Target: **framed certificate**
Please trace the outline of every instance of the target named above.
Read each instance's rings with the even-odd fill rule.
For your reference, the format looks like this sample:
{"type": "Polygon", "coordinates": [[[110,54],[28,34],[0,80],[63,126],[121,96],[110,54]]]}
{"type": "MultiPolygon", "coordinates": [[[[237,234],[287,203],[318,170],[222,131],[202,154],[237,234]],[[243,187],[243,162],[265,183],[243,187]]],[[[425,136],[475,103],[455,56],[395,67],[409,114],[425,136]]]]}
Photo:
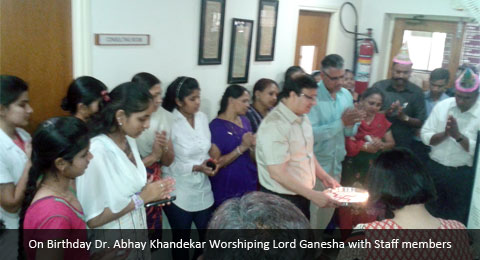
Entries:
{"type": "Polygon", "coordinates": [[[260,0],[259,4],[259,8],[257,28],[256,48],[255,57],[255,61],[273,61],[274,59],[275,40],[278,8],[279,0],[260,0]]]}
{"type": "Polygon", "coordinates": [[[252,20],[239,19],[235,18],[232,21],[232,33],[231,37],[230,58],[229,63],[228,82],[229,84],[236,83],[244,83],[248,82],[248,77],[250,57],[252,36],[253,22],[252,20]]]}
{"type": "Polygon", "coordinates": [[[225,0],[202,0],[201,9],[200,34],[199,45],[199,50],[198,65],[208,65],[221,64],[222,54],[223,31],[224,27],[225,4],[225,0]]]}

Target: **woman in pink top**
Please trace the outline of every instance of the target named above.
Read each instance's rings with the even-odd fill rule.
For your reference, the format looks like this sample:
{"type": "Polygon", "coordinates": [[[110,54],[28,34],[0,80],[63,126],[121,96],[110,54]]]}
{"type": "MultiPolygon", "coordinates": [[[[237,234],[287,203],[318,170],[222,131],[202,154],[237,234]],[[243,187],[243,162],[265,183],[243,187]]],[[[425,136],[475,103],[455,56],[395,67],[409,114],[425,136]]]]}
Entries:
{"type": "Polygon", "coordinates": [[[348,241],[368,240],[372,246],[365,249],[346,248],[340,252],[338,259],[472,259],[468,235],[463,224],[454,220],[447,220],[434,217],[425,209],[425,203],[435,199],[436,193],[432,179],[419,159],[409,150],[401,148],[397,148],[380,154],[374,162],[367,176],[367,185],[370,195],[369,199],[371,203],[384,205],[385,211],[385,219],[365,224],[361,224],[356,227],[348,241]],[[398,245],[393,243],[380,245],[381,242],[398,241],[398,245]]]}
{"type": "MultiPolygon", "coordinates": [[[[20,226],[23,230],[19,254],[22,258],[26,256],[29,259],[89,259],[90,255],[87,248],[65,248],[47,249],[47,240],[65,241],[82,243],[87,241],[87,233],[82,208],[75,195],[69,187],[70,182],[84,173],[92,156],[89,152],[89,139],[87,126],[82,120],[72,117],[56,117],[43,122],[35,132],[32,142],[32,166],[29,173],[25,197],[20,214],[20,226]],[[34,246],[39,242],[43,242],[44,248],[34,246]]],[[[116,252],[110,251],[103,255],[97,254],[91,258],[112,257],[116,252]]]]}

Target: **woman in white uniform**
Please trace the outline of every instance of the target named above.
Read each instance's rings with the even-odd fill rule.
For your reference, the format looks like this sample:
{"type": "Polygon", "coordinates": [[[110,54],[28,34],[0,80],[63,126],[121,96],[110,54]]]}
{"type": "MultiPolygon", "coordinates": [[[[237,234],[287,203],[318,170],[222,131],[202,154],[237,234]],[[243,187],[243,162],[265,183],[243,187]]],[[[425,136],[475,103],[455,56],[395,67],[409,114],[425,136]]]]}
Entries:
{"type": "Polygon", "coordinates": [[[0,83],[0,186],[0,219],[3,220],[7,229],[17,229],[19,222],[18,211],[21,207],[25,192],[29,169],[31,164],[29,160],[31,151],[31,137],[26,131],[21,128],[27,126],[29,117],[33,111],[29,104],[28,87],[26,83],[18,77],[2,75],[0,83]]]}
{"type": "MultiPolygon", "coordinates": [[[[118,239],[117,234],[123,238],[129,237],[138,241],[147,239],[147,225],[144,204],[168,198],[173,189],[173,180],[147,181],[146,171],[139,154],[134,138],[138,137],[144,129],[149,128],[150,116],[154,110],[152,97],[147,88],[136,83],[128,82],[118,86],[102,102],[100,112],[90,121],[93,138],[91,140],[90,153],[94,156],[84,174],[77,179],[77,188],[78,198],[83,208],[87,223],[89,228],[103,229],[130,230],[130,234],[109,232],[94,232],[94,238],[109,241],[118,239]]],[[[130,253],[130,258],[150,258],[149,250],[135,250],[130,253]]]]}
{"type": "MultiPolygon", "coordinates": [[[[175,193],[177,198],[171,205],[165,206],[164,210],[170,224],[174,241],[188,241],[190,237],[190,229],[193,221],[199,232],[200,240],[204,241],[206,228],[212,212],[212,206],[214,201],[210,183],[208,176],[214,175],[214,169],[207,166],[207,161],[210,157],[211,139],[207,116],[199,111],[200,103],[200,88],[196,79],[188,77],[178,77],[168,88],[162,105],[167,111],[172,111],[173,119],[171,134],[175,155],[173,163],[168,167],[163,167],[163,175],[174,177],[176,185],[175,193]]],[[[173,259],[190,259],[188,249],[172,249],[173,259]]],[[[202,250],[196,250],[193,259],[201,254],[202,250]]]]}
{"type": "MultiPolygon", "coordinates": [[[[0,221],[4,224],[6,229],[18,229],[19,225],[19,213],[25,194],[28,177],[28,172],[31,165],[30,161],[31,147],[30,143],[31,137],[26,131],[21,128],[27,126],[29,117],[33,111],[29,104],[28,87],[26,83],[21,79],[15,76],[1,75],[0,78],[0,221]]],[[[6,259],[13,259],[17,257],[18,236],[17,232],[8,232],[7,235],[0,236],[0,248],[11,248],[4,251],[6,259]]]]}

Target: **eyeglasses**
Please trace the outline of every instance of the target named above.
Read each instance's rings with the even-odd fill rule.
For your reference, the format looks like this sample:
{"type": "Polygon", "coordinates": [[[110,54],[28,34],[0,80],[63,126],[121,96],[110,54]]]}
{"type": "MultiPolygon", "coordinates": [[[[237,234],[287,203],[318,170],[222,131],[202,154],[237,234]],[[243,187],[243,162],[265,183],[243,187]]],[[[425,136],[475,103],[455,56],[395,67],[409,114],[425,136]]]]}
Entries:
{"type": "Polygon", "coordinates": [[[317,96],[312,96],[302,93],[298,96],[302,97],[300,96],[304,96],[307,100],[311,101],[315,101],[316,97],[317,96]]]}
{"type": "Polygon", "coordinates": [[[336,77],[331,77],[329,74],[322,70],[323,74],[324,74],[332,81],[344,80],[344,74],[340,76],[336,77]]]}

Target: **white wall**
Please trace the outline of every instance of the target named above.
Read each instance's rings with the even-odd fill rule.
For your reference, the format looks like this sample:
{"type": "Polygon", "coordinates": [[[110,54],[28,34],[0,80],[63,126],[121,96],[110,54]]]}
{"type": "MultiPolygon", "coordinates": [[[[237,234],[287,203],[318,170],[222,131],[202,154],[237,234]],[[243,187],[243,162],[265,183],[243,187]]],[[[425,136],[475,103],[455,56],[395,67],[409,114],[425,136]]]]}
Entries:
{"type": "MultiPolygon", "coordinates": [[[[280,0],[274,62],[254,62],[258,0],[227,0],[223,44],[222,65],[197,66],[200,11],[200,0],[94,0],[83,6],[90,12],[91,19],[85,16],[84,26],[90,26],[92,32],[83,38],[91,42],[91,50],[84,50],[87,61],[91,54],[90,69],[76,70],[76,75],[89,74],[102,80],[111,88],[130,79],[136,73],[142,71],[150,72],[162,80],[164,88],[178,76],[184,75],[196,78],[199,82],[202,89],[202,110],[212,119],[216,114],[221,96],[227,85],[227,76],[228,70],[232,17],[255,20],[250,61],[249,82],[243,85],[250,89],[257,80],[263,77],[270,78],[282,82],[283,73],[294,61],[298,15],[299,8],[304,9],[332,12],[332,15],[327,52],[340,54],[346,58],[347,66],[351,66],[353,51],[353,39],[339,30],[338,9],[344,0],[280,0]],[[152,43],[148,46],[95,46],[91,35],[97,33],[140,34],[150,34],[152,43]]],[[[74,23],[74,36],[77,28],[74,23]]]]}
{"type": "Polygon", "coordinates": [[[429,18],[445,20],[448,19],[460,20],[454,17],[468,17],[465,12],[454,10],[453,0],[404,0],[400,1],[396,0],[361,0],[360,4],[357,8],[360,16],[360,31],[366,31],[367,28],[373,28],[373,36],[378,45],[380,53],[374,56],[370,85],[379,80],[388,78],[387,71],[391,63],[390,59],[391,43],[391,39],[393,31],[394,20],[395,16],[411,15],[409,16],[418,15],[433,16],[429,18]]]}
{"type": "MultiPolygon", "coordinates": [[[[327,54],[337,53],[345,58],[345,68],[351,68],[353,61],[353,36],[344,32],[340,25],[340,6],[346,1],[342,0],[279,0],[279,7],[275,53],[275,59],[271,62],[254,62],[258,0],[226,0],[225,26],[224,30],[222,64],[197,66],[198,52],[200,9],[201,0],[89,0],[73,0],[73,30],[76,43],[74,47],[75,76],[89,74],[102,80],[111,88],[130,79],[136,73],[142,71],[150,72],[160,78],[164,84],[164,88],[178,76],[184,75],[196,78],[199,82],[202,89],[202,110],[212,119],[216,114],[219,101],[227,84],[227,79],[230,45],[231,21],[233,17],[255,20],[248,83],[242,85],[250,89],[259,78],[266,77],[281,82],[285,69],[293,65],[296,39],[299,9],[327,12],[332,13],[327,46],[327,54]],[[93,33],[144,34],[150,34],[152,43],[148,46],[97,46],[93,44],[93,33]],[[78,44],[79,40],[87,44],[78,44]]],[[[451,0],[438,0],[434,2],[429,0],[350,0],[357,7],[359,23],[359,32],[365,32],[367,28],[372,28],[381,53],[374,57],[371,83],[386,77],[386,72],[389,65],[390,42],[393,25],[393,17],[398,14],[405,15],[421,14],[447,17],[466,16],[463,12],[455,11],[451,5],[451,0]]],[[[347,28],[353,31],[354,17],[351,8],[347,7],[342,15],[347,28]]]]}

